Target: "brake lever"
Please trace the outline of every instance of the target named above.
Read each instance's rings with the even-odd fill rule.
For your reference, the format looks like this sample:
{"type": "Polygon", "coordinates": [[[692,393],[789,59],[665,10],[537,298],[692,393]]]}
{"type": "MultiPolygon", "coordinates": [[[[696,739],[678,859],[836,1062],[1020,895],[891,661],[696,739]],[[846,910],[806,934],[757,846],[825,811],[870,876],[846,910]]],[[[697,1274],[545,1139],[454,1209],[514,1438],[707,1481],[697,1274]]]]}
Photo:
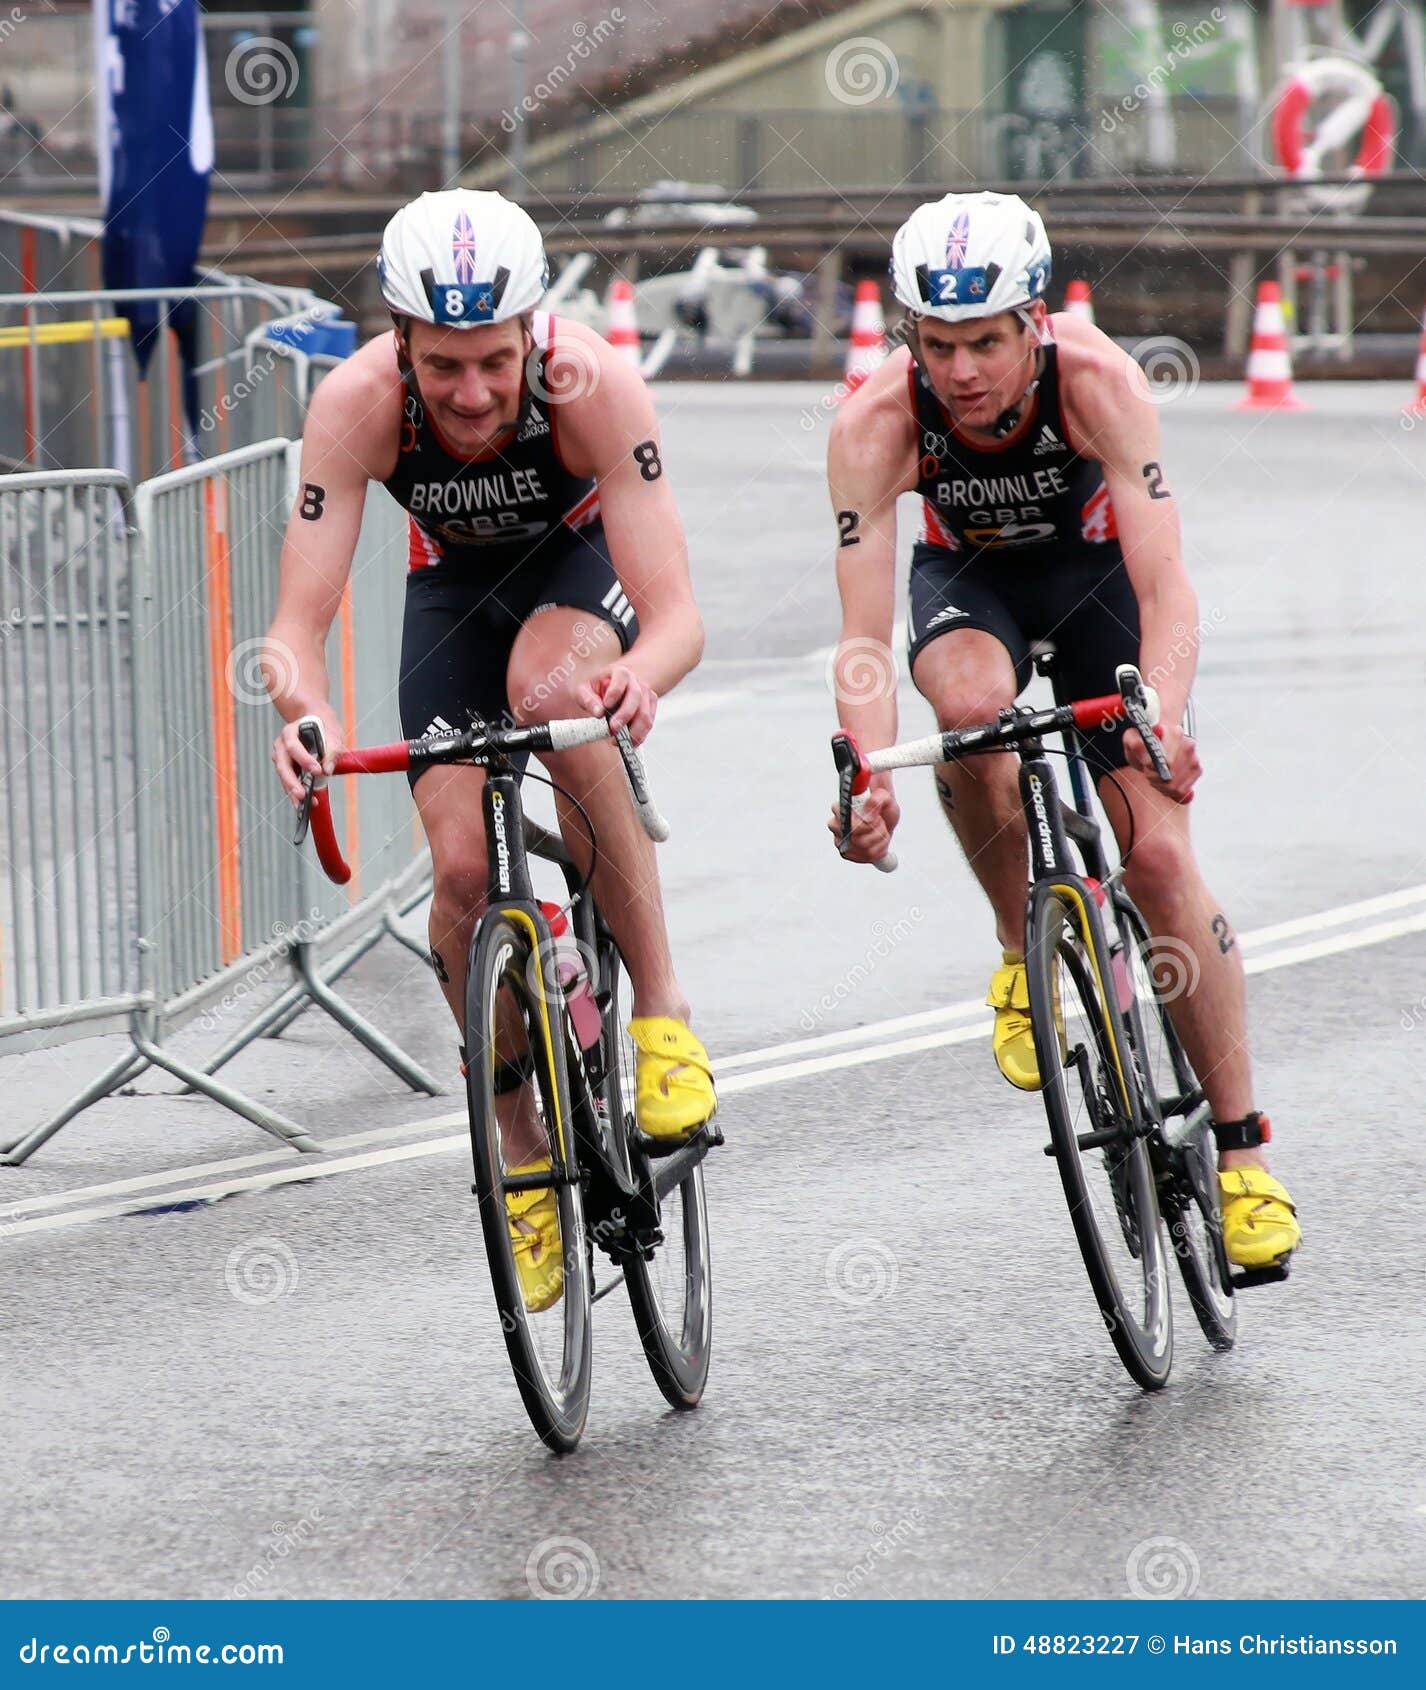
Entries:
{"type": "MultiPolygon", "coordinates": [[[[852,735],[842,730],[832,736],[833,755],[839,778],[839,820],[841,832],[837,844],[840,856],[847,860],[851,845],[852,816],[865,808],[869,796],[870,772],[852,735]]],[[[898,858],[889,851],[884,857],[876,860],[874,866],[883,873],[895,872],[898,858]]]]}
{"type": "MultiPolygon", "coordinates": [[[[312,808],[318,777],[310,772],[303,772],[302,779],[304,794],[298,813],[293,842],[297,846],[301,846],[308,836],[312,808]]],[[[325,755],[325,739],[320,719],[315,716],[301,718],[297,725],[299,738],[305,749],[320,762],[325,755]]]]}
{"type": "Polygon", "coordinates": [[[1117,669],[1116,674],[1127,720],[1139,733],[1158,779],[1166,785],[1172,781],[1172,770],[1155,729],[1159,714],[1157,693],[1146,685],[1138,669],[1126,663],[1117,669]]]}

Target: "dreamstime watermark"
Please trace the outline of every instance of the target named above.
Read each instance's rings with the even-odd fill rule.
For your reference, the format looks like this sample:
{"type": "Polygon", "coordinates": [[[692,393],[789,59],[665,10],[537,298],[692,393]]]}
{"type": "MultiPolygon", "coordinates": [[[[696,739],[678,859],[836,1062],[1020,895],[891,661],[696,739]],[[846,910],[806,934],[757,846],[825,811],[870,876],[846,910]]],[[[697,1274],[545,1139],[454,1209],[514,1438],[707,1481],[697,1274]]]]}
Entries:
{"type": "Polygon", "coordinates": [[[1221,607],[1216,606],[1192,628],[1178,619],[1172,625],[1173,642],[1164,659],[1145,677],[1149,684],[1156,687],[1175,674],[1181,664],[1196,656],[1210,627],[1217,628],[1226,618],[1226,614],[1221,607]]]}
{"type": "Polygon", "coordinates": [[[321,924],[321,911],[315,907],[293,927],[279,919],[270,930],[271,941],[285,942],[284,949],[276,955],[269,955],[254,964],[224,995],[216,1004],[206,1011],[198,1024],[201,1031],[210,1033],[216,1029],[222,1017],[240,1007],[245,1000],[267,983],[294,944],[311,942],[316,936],[321,924]]]}
{"type": "Polygon", "coordinates": [[[1404,1031],[1409,1031],[1426,1022],[1426,995],[1424,995],[1402,1012],[1399,1023],[1404,1031]]]}
{"type": "Polygon", "coordinates": [[[9,13],[0,17],[0,44],[4,43],[15,31],[22,24],[28,20],[29,14],[16,5],[10,9],[9,13]]]}
{"type": "Polygon", "coordinates": [[[1164,1536],[1145,1539],[1134,1547],[1126,1561],[1126,1575],[1129,1592],[1134,1598],[1152,1600],[1171,1600],[1191,1597],[1198,1588],[1200,1577],[1199,1562],[1191,1546],[1179,1539],[1164,1536]]]}
{"type": "Polygon", "coordinates": [[[272,690],[292,691],[298,681],[298,665],[295,653],[281,641],[274,641],[265,636],[256,636],[240,642],[230,651],[225,668],[226,683],[234,698],[241,704],[265,706],[271,702],[272,690]]]}
{"type": "Polygon", "coordinates": [[[280,1239],[270,1236],[261,1236],[243,1242],[229,1253],[224,1268],[224,1278],[228,1291],[238,1301],[251,1306],[263,1306],[280,1300],[294,1293],[300,1278],[298,1261],[291,1249],[280,1239]]]}
{"type": "Polygon", "coordinates": [[[1191,56],[1194,49],[1214,37],[1227,18],[1221,7],[1215,6],[1208,17],[1191,26],[1183,21],[1175,22],[1171,28],[1175,38],[1164,57],[1113,107],[1100,113],[1100,127],[1107,134],[1114,133],[1122,118],[1136,111],[1155,94],[1176,74],[1179,62],[1191,56]]]}
{"type": "Polygon", "coordinates": [[[588,623],[580,620],[573,624],[571,631],[573,637],[568,652],[546,674],[543,678],[528,689],[515,708],[527,715],[561,692],[577,672],[580,661],[593,655],[596,649],[591,639],[592,630],[588,623]]]}
{"type": "Polygon", "coordinates": [[[1180,339],[1170,336],[1154,336],[1137,343],[1131,350],[1131,361],[1125,368],[1131,391],[1155,405],[1165,405],[1198,389],[1201,373],[1199,361],[1193,349],[1180,339]]]}
{"type": "Polygon", "coordinates": [[[854,1564],[832,1587],[823,1599],[848,1599],[879,1572],[883,1565],[912,1538],[924,1529],[922,1511],[918,1505],[889,1527],[878,1520],[872,1525],[874,1540],[868,1553],[854,1564]]]}
{"type": "Polygon", "coordinates": [[[825,1279],[828,1289],[838,1301],[849,1307],[864,1307],[875,1302],[889,1299],[896,1292],[899,1276],[899,1266],[896,1256],[888,1246],[876,1239],[860,1238],[843,1241],[830,1252],[825,1263],[825,1279]]]}
{"type": "Polygon", "coordinates": [[[321,1508],[313,1507],[294,1527],[280,1521],[271,1526],[273,1542],[267,1546],[242,1580],[233,1587],[232,1596],[237,1599],[244,1599],[262,1594],[274,1571],[292,1552],[294,1548],[304,1543],[315,1534],[318,1525],[324,1518],[321,1508]]]}
{"type": "Polygon", "coordinates": [[[225,62],[224,79],[228,90],[239,103],[251,106],[270,105],[296,92],[300,77],[296,55],[288,45],[272,37],[250,37],[234,43],[225,62]]]}
{"type": "Polygon", "coordinates": [[[1197,991],[1201,977],[1201,966],[1197,953],[1188,943],[1171,935],[1162,935],[1151,938],[1145,969],[1156,997],[1162,1003],[1170,1003],[1192,995],[1197,991]]]}
{"type": "Polygon", "coordinates": [[[840,103],[855,107],[864,106],[894,94],[900,80],[900,68],[896,52],[885,42],[873,37],[854,37],[840,43],[827,55],[824,67],[824,78],[827,89],[840,103]]]}
{"type": "MultiPolygon", "coordinates": [[[[526,361],[526,378],[533,396],[546,404],[560,404],[583,398],[595,391],[600,384],[601,374],[597,352],[585,343],[565,335],[551,348],[534,348],[526,361]]],[[[516,439],[522,441],[549,432],[548,420],[531,413],[516,439]]]]}
{"type": "Polygon", "coordinates": [[[880,919],[872,925],[872,939],[861,958],[826,992],[811,1006],[802,1012],[800,1024],[805,1033],[813,1031],[820,1021],[858,991],[874,973],[878,964],[903,942],[923,919],[921,907],[913,905],[893,926],[880,919]]]}
{"type": "Polygon", "coordinates": [[[895,697],[899,676],[896,658],[889,646],[872,636],[857,636],[836,645],[828,656],[825,671],[826,686],[840,705],[860,705],[895,697]]]}
{"type": "Polygon", "coordinates": [[[572,1537],[556,1537],[543,1540],[530,1551],[526,1566],[526,1578],[531,1594],[538,1599],[578,1600],[594,1596],[600,1582],[600,1563],[594,1550],[586,1541],[572,1537]]]}
{"type": "Polygon", "coordinates": [[[574,76],[580,64],[587,59],[627,20],[620,7],[615,7],[591,28],[582,21],[575,24],[573,31],[574,39],[564,61],[550,68],[513,109],[505,109],[500,116],[500,126],[504,133],[512,135],[520,124],[533,115],[574,76]]]}

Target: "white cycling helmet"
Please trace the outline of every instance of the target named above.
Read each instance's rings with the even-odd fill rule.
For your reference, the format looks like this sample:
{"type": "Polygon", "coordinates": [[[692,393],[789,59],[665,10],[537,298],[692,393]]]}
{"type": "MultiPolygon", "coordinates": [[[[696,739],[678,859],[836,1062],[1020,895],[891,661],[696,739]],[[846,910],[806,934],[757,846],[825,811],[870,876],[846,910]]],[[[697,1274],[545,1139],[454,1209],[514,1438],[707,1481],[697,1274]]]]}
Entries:
{"type": "Polygon", "coordinates": [[[423,194],[396,213],[386,226],[377,263],[379,285],[386,304],[394,315],[449,327],[468,327],[512,319],[536,306],[548,286],[548,264],[540,231],[528,212],[498,192],[455,189],[423,194]]]}
{"type": "Polygon", "coordinates": [[[1018,196],[989,192],[952,194],[918,208],[898,230],[893,241],[890,271],[895,297],[916,313],[956,322],[1024,308],[1045,293],[1051,274],[1051,250],[1041,217],[1018,196]]]}

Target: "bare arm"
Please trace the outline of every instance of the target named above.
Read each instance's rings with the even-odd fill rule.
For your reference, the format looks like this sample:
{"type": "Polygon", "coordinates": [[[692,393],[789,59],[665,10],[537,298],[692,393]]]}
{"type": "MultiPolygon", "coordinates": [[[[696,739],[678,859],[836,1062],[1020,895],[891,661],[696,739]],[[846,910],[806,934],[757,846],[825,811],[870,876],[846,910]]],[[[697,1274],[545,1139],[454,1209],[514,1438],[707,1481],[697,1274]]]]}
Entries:
{"type": "MultiPolygon", "coordinates": [[[[1126,566],[1140,611],[1140,669],[1160,694],[1167,754],[1175,766],[1174,795],[1186,797],[1199,771],[1192,743],[1183,741],[1182,725],[1196,665],[1196,640],[1184,636],[1198,624],[1197,598],[1183,564],[1178,509],[1161,462],[1159,419],[1141,371],[1116,349],[1100,358],[1077,386],[1066,412],[1079,449],[1101,462],[1126,566]]],[[[1125,741],[1132,764],[1147,769],[1149,763],[1133,731],[1125,741]]]]}
{"type": "MultiPolygon", "coordinates": [[[[895,403],[895,394],[906,384],[903,370],[888,389],[880,375],[839,414],[832,428],[828,462],[829,493],[837,527],[836,575],[842,608],[841,636],[833,659],[832,680],[840,726],[855,734],[864,751],[893,744],[897,735],[896,660],[891,648],[895,599],[896,497],[911,484],[915,446],[910,423],[895,403]]],[[[874,775],[867,810],[854,821],[852,855],[857,860],[874,861],[884,856],[899,816],[890,773],[874,775]]]]}
{"type": "Polygon", "coordinates": [[[694,598],[683,526],[665,468],[653,399],[639,374],[594,334],[561,322],[560,335],[577,335],[598,359],[598,382],[584,398],[570,403],[558,422],[562,453],[573,472],[593,475],[598,481],[602,517],[615,572],[638,617],[639,633],[627,655],[580,695],[592,713],[612,707],[611,722],[629,726],[636,743],[649,732],[658,700],[698,664],[704,647],[703,623],[694,598]]]}
{"type": "Polygon", "coordinates": [[[299,490],[287,527],[281,555],[278,603],[264,646],[264,674],[274,703],[288,725],[275,743],[272,757],[284,786],[295,803],[301,798],[301,772],[315,770],[314,761],[301,745],[292,724],[306,715],[317,715],[324,723],[328,771],[341,743],[340,721],[330,705],[325,643],[346,586],[361,525],[367,487],[376,467],[373,443],[386,433],[394,443],[394,427],[385,429],[380,401],[374,405],[370,385],[363,372],[343,370],[326,379],[313,397],[303,434],[299,490]]]}

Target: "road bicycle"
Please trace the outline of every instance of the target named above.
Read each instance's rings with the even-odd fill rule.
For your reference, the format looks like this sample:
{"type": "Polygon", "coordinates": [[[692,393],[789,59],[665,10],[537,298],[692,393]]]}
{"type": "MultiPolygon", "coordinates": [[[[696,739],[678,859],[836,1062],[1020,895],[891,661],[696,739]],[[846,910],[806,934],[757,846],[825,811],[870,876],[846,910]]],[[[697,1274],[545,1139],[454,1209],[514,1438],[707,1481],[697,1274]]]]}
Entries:
{"type": "MultiPolygon", "coordinates": [[[[1157,736],[1158,699],[1132,664],[1117,670],[1119,693],[1071,703],[1059,695],[1051,709],[1007,708],[992,723],[949,731],[864,754],[849,733],[833,735],[843,854],[849,847],[853,816],[877,771],[943,763],[1008,748],[1020,759],[1019,785],[1029,839],[1029,882],[1024,943],[1033,1034],[1051,1136],[1044,1153],[1056,1159],[1077,1241],[1103,1319],[1125,1368],[1143,1388],[1158,1389],[1168,1381],[1174,1351],[1168,1256],[1176,1258],[1193,1312],[1213,1349],[1231,1349],[1237,1330],[1236,1289],[1286,1277],[1286,1266],[1234,1272],[1224,1249],[1212,1113],[1173,1025],[1169,1004],[1183,983],[1179,953],[1157,944],[1123,885],[1124,864],[1110,868],[1079,733],[1120,720],[1139,729],[1161,780],[1170,773],[1157,736]],[[1063,734],[1074,804],[1062,802],[1043,738],[1063,734]]],[[[1036,647],[1036,667],[1056,681],[1053,646],[1036,647]]]]}
{"type": "MultiPolygon", "coordinates": [[[[712,1323],[710,1244],[702,1162],[723,1137],[711,1120],[672,1150],[640,1132],[634,1114],[636,1051],[626,1031],[631,996],[615,942],[597,910],[589,885],[598,840],[581,809],[593,859],[583,874],[558,839],[523,813],[517,756],[567,749],[609,737],[608,724],[594,717],[505,729],[477,722],[469,730],[338,754],[335,774],[403,771],[454,763],[484,767],[483,810],[488,858],[488,902],[471,940],[465,988],[465,1053],[475,1184],[494,1294],[512,1368],[529,1418],[545,1444],[562,1453],[575,1448],[586,1424],[590,1392],[592,1305],[622,1281],[627,1288],[644,1353],[663,1396],[676,1409],[692,1409],[701,1399],[709,1369],[712,1323]],[[528,1309],[521,1291],[506,1205],[506,1193],[554,1188],[562,1253],[563,1294],[542,1313],[528,1309]],[[496,1098],[523,1091],[527,1110],[523,1155],[507,1155],[496,1098]],[[528,870],[530,855],[554,864],[565,879],[566,909],[536,899],[528,870]],[[575,999],[588,990],[597,1009],[597,1028],[574,1014],[575,999]],[[615,1267],[610,1282],[595,1288],[595,1245],[615,1267]],[[545,1157],[551,1166],[540,1172],[518,1171],[545,1157]],[[530,1150],[531,1115],[540,1148],[530,1150]]],[[[351,877],[337,840],[326,789],[309,778],[296,833],[300,844],[309,827],[324,870],[340,884],[351,877]]],[[[649,795],[642,762],[625,729],[613,735],[640,821],[655,841],[669,832],[649,795]]],[[[299,726],[304,745],[321,757],[320,724],[310,717],[299,726]]]]}

